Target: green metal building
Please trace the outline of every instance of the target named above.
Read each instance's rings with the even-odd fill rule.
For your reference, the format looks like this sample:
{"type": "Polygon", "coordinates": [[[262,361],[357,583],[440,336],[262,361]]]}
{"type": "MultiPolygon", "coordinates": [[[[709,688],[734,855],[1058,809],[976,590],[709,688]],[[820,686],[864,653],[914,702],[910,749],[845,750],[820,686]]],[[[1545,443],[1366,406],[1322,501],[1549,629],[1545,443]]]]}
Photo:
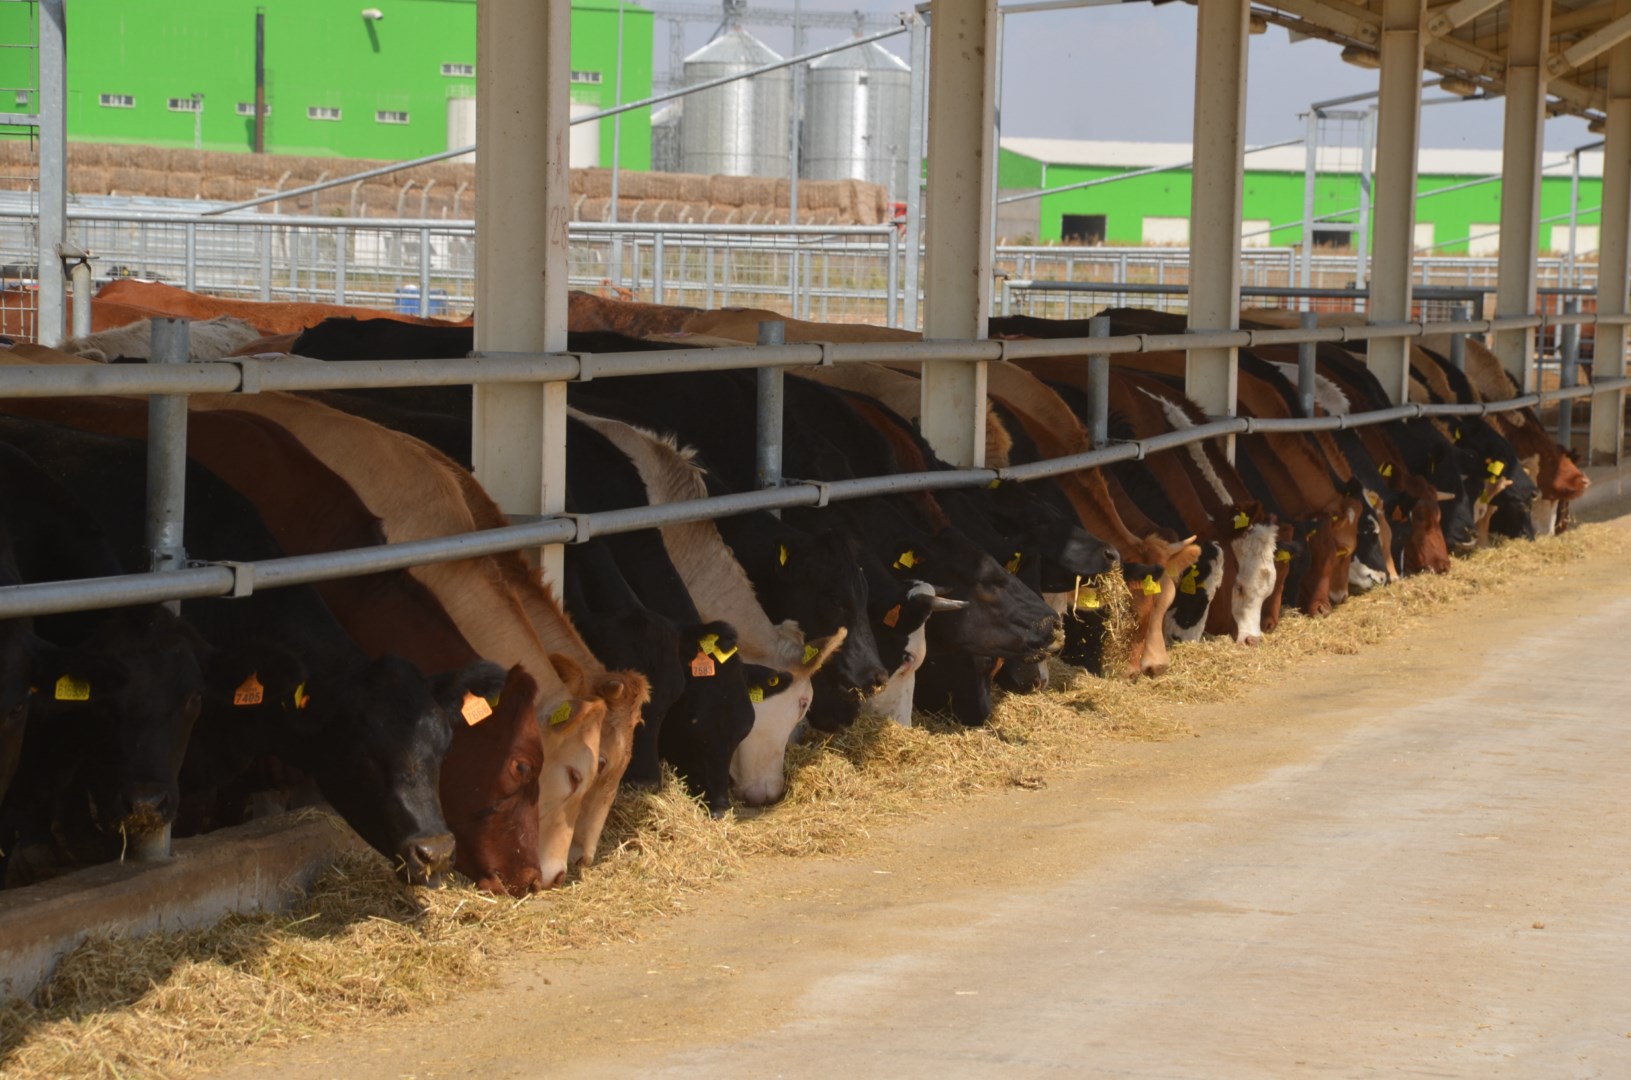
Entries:
{"type": "MultiPolygon", "coordinates": [[[[1192,174],[1181,167],[1007,205],[997,227],[1005,241],[1102,243],[1113,245],[1187,245],[1192,174]]],[[[1500,151],[1424,149],[1420,152],[1415,246],[1420,255],[1494,254],[1502,185],[1496,180],[1424,198],[1433,190],[1471,182],[1500,173],[1500,151]]],[[[1005,194],[1053,188],[1163,166],[1184,166],[1192,157],[1189,144],[1100,142],[1004,136],[999,160],[999,185],[1005,194]]],[[[1253,154],[1246,159],[1242,218],[1244,246],[1292,246],[1302,244],[1306,153],[1296,145],[1253,154]]],[[[1349,247],[1359,218],[1360,180],[1357,151],[1323,151],[1314,186],[1316,217],[1332,215],[1315,227],[1315,245],[1349,247]]],[[[1547,154],[1542,193],[1540,248],[1559,252],[1567,249],[1572,170],[1568,154],[1547,154]]],[[[1575,251],[1584,254],[1597,250],[1602,157],[1582,153],[1575,251]]]]}
{"type": "MultiPolygon", "coordinates": [[[[476,1],[461,0],[67,0],[68,137],[72,140],[251,152],[254,143],[256,13],[264,14],[266,114],[265,148],[274,153],[400,160],[434,153],[474,139],[467,108],[449,102],[475,95],[476,1]]],[[[652,12],[622,0],[572,0],[571,53],[574,107],[605,108],[616,100],[619,6],[622,11],[622,101],[636,100],[652,93],[652,12]]],[[[37,112],[36,3],[0,2],[0,46],[0,111],[37,112]]],[[[645,170],[650,164],[649,108],[622,115],[620,165],[645,170]]],[[[598,122],[599,160],[574,164],[611,164],[613,124],[598,122]]]]}

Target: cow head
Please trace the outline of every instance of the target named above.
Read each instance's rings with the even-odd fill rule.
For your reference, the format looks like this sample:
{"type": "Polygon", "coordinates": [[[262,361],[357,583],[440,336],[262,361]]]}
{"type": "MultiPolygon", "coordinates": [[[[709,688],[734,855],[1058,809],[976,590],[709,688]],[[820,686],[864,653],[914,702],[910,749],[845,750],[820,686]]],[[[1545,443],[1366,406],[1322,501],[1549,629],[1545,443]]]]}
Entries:
{"type": "Polygon", "coordinates": [[[903,726],[911,726],[916,673],[923,666],[927,648],[926,622],[934,610],[960,610],[967,602],[942,600],[937,595],[933,586],[925,582],[910,582],[904,597],[878,617],[890,633],[899,636],[898,662],[885,689],[868,702],[870,710],[903,726]]]}
{"type": "Polygon", "coordinates": [[[664,726],[661,739],[662,757],[671,763],[693,793],[700,794],[716,818],[730,809],[730,767],[733,753],[753,727],[756,705],[785,693],[792,685],[791,673],[748,663],[739,651],[737,631],[728,623],[716,621],[689,628],[681,636],[687,678],[685,691],[664,726]]]}
{"type": "Polygon", "coordinates": [[[641,708],[650,696],[645,677],[629,672],[607,672],[594,687],[595,697],[606,703],[607,709],[601,728],[595,771],[579,810],[568,855],[568,866],[590,865],[594,862],[600,838],[622,779],[631,761],[636,727],[642,720],[641,708]]]}
{"type": "Polygon", "coordinates": [[[933,582],[940,597],[968,602],[969,607],[932,620],[928,630],[930,652],[960,653],[1013,659],[1036,658],[1058,651],[1063,642],[1060,619],[1035,591],[1022,584],[1003,565],[958,534],[947,530],[914,545],[903,545],[893,564],[904,574],[933,582]]]}
{"type": "Polygon", "coordinates": [[[544,886],[539,861],[540,781],[545,765],[543,740],[534,705],[538,685],[519,665],[509,670],[492,713],[473,722],[461,707],[442,766],[440,793],[444,816],[456,840],[455,867],[487,892],[524,896],[544,886]]]}
{"type": "Polygon", "coordinates": [[[121,610],[102,620],[91,636],[65,660],[61,675],[39,681],[38,703],[72,725],[63,732],[78,750],[85,787],[98,828],[123,845],[142,845],[167,836],[179,803],[178,776],[192,730],[203,706],[208,647],[186,623],[161,605],[121,610]]]}
{"type": "Polygon", "coordinates": [[[1390,522],[1402,553],[1403,572],[1408,575],[1422,572],[1445,573],[1450,569],[1449,551],[1444,537],[1441,507],[1454,498],[1453,494],[1436,491],[1425,477],[1407,473],[1400,480],[1389,515],[1390,522]]]}
{"type": "Polygon", "coordinates": [[[560,654],[551,654],[550,660],[570,696],[537,703],[537,714],[543,739],[544,767],[540,782],[538,851],[544,889],[563,885],[569,868],[569,856],[578,816],[598,769],[602,729],[608,710],[606,702],[592,695],[587,675],[574,659],[560,654]]]}
{"type": "Polygon", "coordinates": [[[1206,629],[1208,610],[1225,576],[1225,556],[1223,546],[1215,542],[1202,543],[1199,559],[1182,572],[1176,583],[1174,601],[1165,613],[1163,625],[1167,637],[1179,641],[1198,641],[1206,629]]]}
{"type": "Polygon", "coordinates": [[[832,731],[854,720],[860,701],[880,690],[889,678],[888,666],[881,657],[868,612],[868,582],[862,568],[862,555],[850,535],[834,528],[810,533],[795,533],[788,529],[776,538],[776,557],[767,575],[755,575],[764,609],[773,619],[795,621],[808,638],[825,638],[845,629],[844,644],[820,671],[811,719],[812,725],[832,731]]]}
{"type": "Polygon", "coordinates": [[[1290,584],[1292,568],[1300,558],[1306,563],[1306,550],[1304,544],[1296,538],[1296,527],[1288,522],[1277,525],[1274,552],[1274,584],[1264,604],[1261,627],[1264,633],[1272,632],[1277,627],[1283,606],[1284,596],[1290,584]]]}
{"type": "Polygon", "coordinates": [[[414,884],[437,884],[453,867],[455,839],[445,820],[438,793],[439,780],[455,724],[467,726],[470,717],[485,716],[501,698],[506,674],[498,665],[480,661],[427,681],[411,662],[388,655],[368,662],[360,669],[314,680],[292,705],[296,736],[316,751],[300,760],[307,761],[323,795],[367,843],[397,864],[398,873],[414,884]]]}
{"type": "Polygon", "coordinates": [[[787,691],[754,703],[754,722],[749,733],[736,748],[731,760],[730,771],[733,786],[740,797],[750,806],[763,806],[779,801],[785,794],[786,780],[784,764],[786,746],[795,728],[810,707],[813,693],[812,678],[840,647],[846,635],[843,630],[827,638],[806,642],[796,626],[784,622],[780,627],[782,636],[779,667],[787,670],[791,677],[787,691]]]}
{"type": "Polygon", "coordinates": [[[1251,645],[1259,642],[1264,631],[1262,623],[1264,608],[1278,581],[1274,559],[1277,546],[1278,522],[1259,502],[1249,501],[1226,509],[1228,520],[1214,523],[1214,528],[1229,538],[1229,552],[1232,574],[1229,582],[1229,611],[1237,643],[1251,645]]]}
{"type": "Polygon", "coordinates": [[[1467,554],[1477,546],[1477,535],[1474,504],[1477,492],[1469,490],[1462,474],[1459,458],[1453,451],[1452,445],[1439,430],[1427,421],[1414,421],[1422,426],[1418,429],[1432,444],[1426,456],[1421,474],[1438,494],[1442,516],[1441,532],[1452,553],[1467,554]]]}
{"type": "Polygon", "coordinates": [[[1343,486],[1343,495],[1357,507],[1355,543],[1348,562],[1347,591],[1363,593],[1390,581],[1388,570],[1391,562],[1385,535],[1376,510],[1381,501],[1371,493],[1366,491],[1356,478],[1350,478],[1343,486]]]}

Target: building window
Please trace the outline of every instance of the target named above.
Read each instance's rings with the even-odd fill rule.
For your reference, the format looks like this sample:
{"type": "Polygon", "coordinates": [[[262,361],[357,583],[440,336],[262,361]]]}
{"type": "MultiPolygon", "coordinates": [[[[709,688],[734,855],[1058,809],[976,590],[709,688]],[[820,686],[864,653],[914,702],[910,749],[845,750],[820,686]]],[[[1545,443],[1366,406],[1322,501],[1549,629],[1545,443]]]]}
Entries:
{"type": "Polygon", "coordinates": [[[1467,254],[1474,257],[1494,257],[1499,255],[1499,223],[1478,223],[1474,222],[1468,226],[1467,254]]]}
{"type": "Polygon", "coordinates": [[[597,85],[602,83],[602,74],[598,71],[586,71],[572,70],[570,74],[570,82],[576,84],[590,84],[597,85]]]}
{"type": "Polygon", "coordinates": [[[475,77],[475,64],[457,63],[443,63],[440,68],[442,76],[451,77],[475,77]]]}
{"type": "MultiPolygon", "coordinates": [[[[236,104],[236,110],[237,115],[249,117],[253,117],[255,113],[255,107],[253,102],[240,102],[236,104]]],[[[263,115],[268,117],[271,115],[272,107],[268,102],[263,109],[263,115]]]]}
{"type": "Polygon", "coordinates": [[[170,111],[181,112],[197,112],[201,110],[201,99],[193,97],[185,98],[169,98],[167,106],[170,111]]]}
{"type": "Polygon", "coordinates": [[[1412,245],[1416,254],[1433,252],[1437,246],[1435,242],[1435,225],[1430,222],[1417,222],[1413,227],[1413,240],[1412,245]]]}
{"type": "Polygon", "coordinates": [[[99,95],[100,106],[120,108],[134,108],[135,100],[133,95],[104,93],[99,95]]]}
{"type": "Polygon", "coordinates": [[[1065,243],[1092,245],[1103,244],[1106,238],[1107,224],[1107,215],[1063,214],[1061,221],[1061,236],[1065,243]]]}
{"type": "Polygon", "coordinates": [[[408,111],[388,110],[378,110],[375,115],[377,123],[388,124],[409,124],[410,118],[408,111]]]}
{"type": "Polygon", "coordinates": [[[341,109],[337,107],[324,107],[312,106],[307,109],[308,119],[314,120],[337,121],[341,119],[341,109]]]}
{"type": "Polygon", "coordinates": [[[1242,219],[1242,236],[1241,243],[1243,248],[1262,248],[1271,246],[1272,236],[1271,228],[1273,223],[1268,219],[1242,219]]]}
{"type": "Polygon", "coordinates": [[[1190,223],[1188,217],[1164,216],[1145,216],[1142,223],[1142,243],[1147,246],[1188,246],[1190,239],[1190,223]]]}

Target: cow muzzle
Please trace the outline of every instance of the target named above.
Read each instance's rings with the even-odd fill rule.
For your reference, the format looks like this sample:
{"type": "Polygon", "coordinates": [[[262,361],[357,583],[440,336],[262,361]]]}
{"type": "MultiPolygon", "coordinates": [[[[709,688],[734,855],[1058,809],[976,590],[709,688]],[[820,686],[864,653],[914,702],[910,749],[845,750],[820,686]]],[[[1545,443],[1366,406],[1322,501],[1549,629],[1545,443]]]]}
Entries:
{"type": "Polygon", "coordinates": [[[415,835],[404,842],[398,852],[399,860],[398,872],[409,884],[433,887],[440,887],[445,881],[452,868],[455,846],[454,837],[449,833],[415,835]]]}

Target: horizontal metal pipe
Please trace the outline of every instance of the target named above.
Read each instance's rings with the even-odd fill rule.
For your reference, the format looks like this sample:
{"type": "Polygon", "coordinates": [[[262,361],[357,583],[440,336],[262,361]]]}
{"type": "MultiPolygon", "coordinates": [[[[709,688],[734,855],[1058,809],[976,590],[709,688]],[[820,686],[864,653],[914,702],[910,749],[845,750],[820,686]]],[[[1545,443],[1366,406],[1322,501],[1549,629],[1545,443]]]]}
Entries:
{"type": "Polygon", "coordinates": [[[225,363],[191,363],[171,366],[85,364],[81,365],[40,365],[0,366],[0,398],[71,397],[97,395],[200,393],[230,393],[240,389],[241,374],[237,365],[225,363]]]}
{"type": "Polygon", "coordinates": [[[1399,337],[1419,337],[1421,332],[1421,323],[1408,322],[1382,323],[1343,327],[1343,341],[1355,341],[1399,337]]]}
{"type": "MultiPolygon", "coordinates": [[[[1132,459],[1216,437],[1250,432],[1327,430],[1333,425],[1351,427],[1425,415],[1476,415],[1525,407],[1547,400],[1615,391],[1631,386],[1631,378],[1617,377],[1592,386],[1528,395],[1510,401],[1475,404],[1404,405],[1339,417],[1262,419],[1232,418],[1067,457],[997,469],[948,470],[824,482],[792,481],[783,488],[569,517],[553,517],[460,535],[324,553],[284,557],[232,568],[220,564],[149,574],[0,587],[0,617],[55,613],[139,603],[206,598],[231,594],[240,573],[261,588],[280,587],[455,560],[723,516],[759,509],[780,509],[869,496],[989,485],[995,480],[1023,482],[1132,459]]],[[[116,370],[86,366],[89,371],[116,370]]]]}
{"type": "Polygon", "coordinates": [[[1340,430],[1348,426],[1345,422],[1348,417],[1339,415],[1325,415],[1311,418],[1296,417],[1288,418],[1246,418],[1245,434],[1252,434],[1276,432],[1300,432],[1340,430]]]}
{"type": "Polygon", "coordinates": [[[1547,402],[1569,400],[1588,397],[1597,392],[1601,392],[1598,387],[1588,384],[1541,391],[1535,395],[1543,403],[1547,402]]]}
{"type": "Polygon", "coordinates": [[[1343,340],[1342,327],[1325,327],[1311,330],[1299,328],[1281,329],[1253,329],[1248,331],[1251,339],[1248,346],[1290,344],[1300,344],[1306,342],[1320,342],[1339,343],[1343,340]]]}
{"type": "Polygon", "coordinates": [[[690,372],[819,365],[823,356],[821,346],[813,343],[778,346],[754,346],[680,349],[618,354],[580,354],[580,378],[594,378],[690,372]]]}
{"type": "Polygon", "coordinates": [[[1132,334],[1098,338],[1088,337],[1033,339],[1016,339],[1003,342],[1003,356],[1010,360],[1031,358],[1129,354],[1148,351],[1145,335],[1132,334]]]}
{"type": "Polygon", "coordinates": [[[1139,458],[1142,453],[1140,446],[1133,442],[1125,442],[1103,448],[1064,457],[1029,463],[1008,466],[998,470],[999,478],[1004,481],[1023,482],[1055,476],[1088,468],[1098,467],[1139,458]]]}

